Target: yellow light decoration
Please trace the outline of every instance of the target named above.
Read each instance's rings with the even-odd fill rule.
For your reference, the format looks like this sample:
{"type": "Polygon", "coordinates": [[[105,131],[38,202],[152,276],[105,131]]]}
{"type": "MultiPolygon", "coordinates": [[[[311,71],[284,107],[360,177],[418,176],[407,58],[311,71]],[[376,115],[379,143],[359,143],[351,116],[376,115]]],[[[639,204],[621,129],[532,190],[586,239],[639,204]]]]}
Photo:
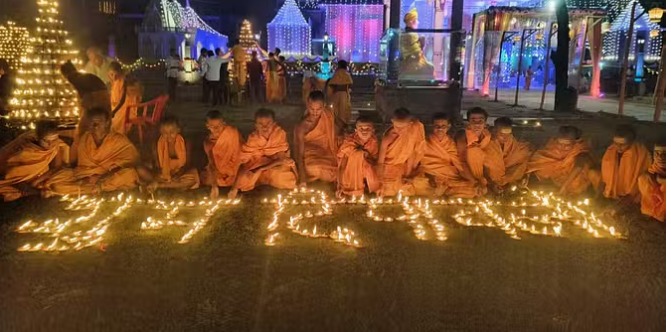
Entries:
{"type": "Polygon", "coordinates": [[[653,38],[658,37],[660,33],[659,29],[652,29],[654,30],[650,30],[650,37],[653,38]]]}
{"type": "Polygon", "coordinates": [[[67,60],[72,60],[75,65],[82,64],[77,59],[78,51],[72,46],[72,42],[65,37],[69,34],[62,29],[64,22],[58,19],[58,1],[37,0],[39,16],[36,18],[37,26],[33,37],[29,38],[29,47],[33,49],[29,53],[22,49],[21,66],[17,71],[16,80],[17,85],[10,100],[11,112],[8,118],[30,123],[41,118],[49,118],[64,121],[75,121],[79,114],[79,105],[77,93],[69,83],[60,74],[60,65],[67,60]]]}
{"type": "Polygon", "coordinates": [[[21,56],[25,54],[31,54],[33,51],[30,42],[30,36],[28,30],[24,27],[17,26],[15,22],[9,21],[0,26],[0,58],[6,59],[13,70],[18,70],[22,67],[21,56]]]}
{"type": "Polygon", "coordinates": [[[648,15],[651,22],[656,23],[660,23],[663,16],[665,12],[665,9],[658,7],[654,8],[653,8],[648,11],[648,15]]]}

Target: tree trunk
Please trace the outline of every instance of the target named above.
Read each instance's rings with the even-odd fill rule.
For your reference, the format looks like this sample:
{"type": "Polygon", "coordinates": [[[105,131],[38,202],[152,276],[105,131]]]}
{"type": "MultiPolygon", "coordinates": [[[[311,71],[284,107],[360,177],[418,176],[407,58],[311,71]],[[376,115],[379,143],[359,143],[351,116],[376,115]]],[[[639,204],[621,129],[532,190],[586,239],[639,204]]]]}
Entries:
{"type": "Polygon", "coordinates": [[[463,16],[463,12],[464,0],[453,0],[452,4],[451,21],[451,30],[453,31],[450,35],[450,40],[449,59],[450,63],[449,74],[449,78],[457,82],[461,82],[461,68],[463,60],[460,59],[461,43],[461,35],[463,16]]]}
{"type": "Polygon", "coordinates": [[[557,33],[557,41],[556,60],[555,64],[556,72],[555,111],[569,111],[568,82],[569,36],[569,15],[566,0],[559,0],[557,3],[557,7],[556,11],[558,28],[557,33]]]}

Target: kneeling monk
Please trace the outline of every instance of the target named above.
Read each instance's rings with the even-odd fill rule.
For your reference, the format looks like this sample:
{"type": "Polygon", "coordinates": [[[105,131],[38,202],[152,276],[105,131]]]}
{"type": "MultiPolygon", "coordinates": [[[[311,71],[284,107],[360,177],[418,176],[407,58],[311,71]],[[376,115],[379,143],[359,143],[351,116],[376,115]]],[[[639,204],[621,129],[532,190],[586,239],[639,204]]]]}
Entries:
{"type": "Polygon", "coordinates": [[[206,127],[210,133],[208,138],[204,141],[204,149],[208,159],[208,164],[205,171],[202,175],[202,182],[207,185],[211,185],[211,198],[217,198],[219,194],[219,187],[229,187],[233,185],[235,181],[240,163],[240,159],[241,137],[239,131],[234,127],[226,124],[221,113],[217,109],[207,113],[206,127]]]}
{"type": "Polygon", "coordinates": [[[424,156],[421,161],[422,170],[432,179],[435,186],[434,195],[438,196],[445,195],[463,198],[471,198],[475,197],[477,193],[474,181],[470,181],[463,176],[463,166],[459,158],[456,143],[448,134],[451,124],[449,116],[445,113],[436,113],[433,118],[433,132],[427,140],[426,149],[424,156]]]}
{"type": "Polygon", "coordinates": [[[73,169],[64,169],[58,172],[45,183],[45,197],[54,194],[60,195],[75,194],[97,194],[103,192],[131,189],[137,185],[138,177],[134,166],[139,156],[136,149],[126,136],[111,131],[111,115],[108,109],[100,108],[91,108],[84,113],[85,121],[88,125],[88,130],[82,135],[78,149],[78,157],[77,166],[73,169]]]}
{"type": "Polygon", "coordinates": [[[606,151],[602,159],[601,169],[602,179],[605,184],[604,197],[608,198],[623,199],[623,202],[631,204],[640,201],[640,193],[638,187],[638,178],[647,171],[651,163],[651,159],[649,151],[640,143],[636,141],[636,132],[630,125],[620,125],[616,127],[613,142],[606,151]]]}
{"type": "Polygon", "coordinates": [[[525,177],[527,165],[531,155],[531,150],[528,143],[517,140],[513,133],[513,123],[511,119],[507,117],[496,118],[494,123],[495,131],[495,141],[501,149],[505,169],[505,173],[500,180],[500,185],[507,185],[521,180],[525,177]]]}
{"type": "Polygon", "coordinates": [[[355,132],[345,137],[344,141],[340,147],[337,155],[338,161],[338,182],[337,195],[360,196],[364,194],[365,186],[368,185],[369,192],[375,193],[379,190],[380,183],[376,173],[375,166],[378,156],[378,141],[375,135],[375,129],[371,119],[364,117],[359,117],[356,122],[355,132]]]}
{"type": "Polygon", "coordinates": [[[544,148],[535,152],[532,156],[528,166],[527,173],[535,174],[538,179],[543,180],[551,180],[559,189],[559,194],[575,195],[584,193],[588,189],[590,185],[597,191],[600,180],[600,174],[595,168],[594,162],[591,155],[588,143],[581,138],[581,130],[573,126],[560,126],[558,137],[551,139],[544,148]]]}
{"type": "Polygon", "coordinates": [[[291,158],[286,133],[275,121],[275,113],[268,109],[259,109],[255,114],[255,131],[251,133],[247,141],[241,148],[240,159],[241,165],[234,185],[229,193],[229,198],[235,198],[238,191],[249,191],[260,185],[268,185],[280,189],[295,189],[297,179],[295,163],[291,158]]]}
{"type": "Polygon", "coordinates": [[[662,140],[654,145],[653,161],[647,172],[639,177],[638,181],[638,185],[641,195],[641,213],[663,222],[665,221],[665,204],[666,200],[665,171],[665,141],[662,140]]]}
{"type": "Polygon", "coordinates": [[[159,126],[160,136],[157,142],[154,146],[154,151],[151,163],[148,167],[142,166],[138,168],[138,173],[142,182],[148,183],[147,189],[152,192],[159,188],[172,189],[180,189],[185,190],[198,188],[199,184],[199,178],[198,171],[194,168],[189,167],[190,147],[181,134],[181,130],[178,119],[174,117],[167,116],[161,119],[159,126]]]}
{"type": "Polygon", "coordinates": [[[422,176],[419,165],[424,155],[426,144],[424,127],[422,123],[411,117],[409,111],[404,108],[398,108],[394,113],[392,120],[392,127],[387,130],[382,139],[378,161],[378,175],[383,183],[380,192],[381,196],[396,196],[401,190],[404,195],[425,195],[429,193],[429,186],[428,179],[422,176]]]}
{"type": "Polygon", "coordinates": [[[320,180],[326,182],[335,182],[337,173],[337,161],[336,159],[337,147],[334,118],[333,112],[325,108],[325,99],[324,94],[320,91],[312,91],[309,96],[307,114],[294,130],[294,138],[296,158],[298,169],[299,186],[303,187],[309,182],[320,180]]]}
{"type": "Polygon", "coordinates": [[[458,133],[455,140],[457,145],[458,153],[463,165],[464,175],[468,180],[476,184],[477,195],[482,195],[486,193],[490,183],[495,189],[503,185],[502,180],[505,173],[505,168],[503,160],[503,156],[500,147],[493,140],[491,134],[487,128],[487,123],[488,113],[482,108],[477,107],[467,111],[467,116],[468,124],[465,130],[458,133]]]}
{"type": "Polygon", "coordinates": [[[36,130],[21,135],[0,149],[0,194],[5,202],[12,201],[28,195],[33,192],[40,193],[32,188],[39,189],[50,176],[67,162],[68,146],[59,139],[56,122],[52,121],[41,120],[36,123],[36,130]]]}

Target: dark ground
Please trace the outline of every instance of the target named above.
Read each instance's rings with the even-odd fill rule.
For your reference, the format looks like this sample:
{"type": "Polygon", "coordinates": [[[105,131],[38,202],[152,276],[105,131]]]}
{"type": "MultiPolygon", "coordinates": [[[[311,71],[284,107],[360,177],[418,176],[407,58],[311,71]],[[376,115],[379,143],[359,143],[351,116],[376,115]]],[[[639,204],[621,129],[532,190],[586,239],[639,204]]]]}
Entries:
{"type": "MultiPolygon", "coordinates": [[[[176,244],[183,231],[172,229],[141,233],[139,226],[146,216],[130,211],[117,220],[108,232],[105,251],[90,248],[79,252],[59,254],[20,253],[15,250],[31,237],[12,232],[19,223],[31,217],[41,221],[58,209],[58,201],[30,199],[0,206],[0,331],[459,331],[653,331],[665,329],[665,226],[629,210],[607,221],[628,235],[627,240],[593,239],[575,232],[563,239],[524,235],[521,241],[513,241],[498,230],[459,227],[449,216],[453,209],[435,209],[447,226],[447,242],[418,241],[405,223],[369,223],[363,207],[336,207],[333,218],[325,218],[325,228],[337,223],[357,230],[365,246],[361,249],[347,248],[328,240],[305,239],[283,230],[278,246],[265,247],[266,226],[273,213],[270,205],[259,205],[260,199],[274,193],[271,189],[246,195],[239,206],[222,208],[189,245],[176,244]]],[[[600,153],[608,143],[611,129],[622,120],[590,115],[582,119],[575,117],[543,121],[541,128],[519,127],[518,134],[538,147],[562,124],[576,124],[582,127],[600,153]]],[[[203,115],[210,109],[192,101],[173,105],[168,110],[183,119],[186,136],[197,143],[204,136],[203,115]]],[[[252,129],[252,108],[225,108],[225,116],[246,136],[252,129]]],[[[275,107],[281,125],[289,130],[303,112],[299,106],[275,107]]],[[[646,143],[665,133],[663,127],[641,122],[635,124],[646,143]]],[[[198,197],[207,194],[207,188],[185,196],[198,197]]],[[[598,201],[600,209],[612,204],[598,201]]],[[[369,97],[359,95],[357,105],[369,97]]],[[[420,105],[412,111],[422,113],[420,105]]]]}

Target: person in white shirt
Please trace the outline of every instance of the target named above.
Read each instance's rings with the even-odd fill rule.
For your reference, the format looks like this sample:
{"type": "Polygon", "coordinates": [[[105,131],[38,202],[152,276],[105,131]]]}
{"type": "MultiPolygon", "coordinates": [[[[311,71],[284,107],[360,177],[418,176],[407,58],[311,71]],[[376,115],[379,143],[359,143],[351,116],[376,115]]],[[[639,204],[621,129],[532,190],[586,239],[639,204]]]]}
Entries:
{"type": "Polygon", "coordinates": [[[209,100],[211,94],[213,96],[212,101],[213,105],[217,105],[217,95],[220,78],[220,71],[221,67],[224,62],[224,59],[216,56],[213,51],[208,51],[209,58],[205,61],[204,70],[204,79],[206,80],[207,90],[207,99],[209,100]]]}
{"type": "Polygon", "coordinates": [[[182,69],[181,68],[181,60],[175,49],[171,49],[170,53],[170,57],[166,61],[166,75],[168,79],[168,90],[169,96],[171,101],[176,101],[177,98],[176,91],[178,80],[179,73],[182,69]]]}
{"type": "Polygon", "coordinates": [[[88,61],[83,70],[91,74],[95,75],[103,81],[107,85],[109,85],[110,81],[108,74],[110,65],[114,60],[106,56],[104,56],[101,49],[97,47],[90,47],[86,52],[88,59],[88,61]]]}

